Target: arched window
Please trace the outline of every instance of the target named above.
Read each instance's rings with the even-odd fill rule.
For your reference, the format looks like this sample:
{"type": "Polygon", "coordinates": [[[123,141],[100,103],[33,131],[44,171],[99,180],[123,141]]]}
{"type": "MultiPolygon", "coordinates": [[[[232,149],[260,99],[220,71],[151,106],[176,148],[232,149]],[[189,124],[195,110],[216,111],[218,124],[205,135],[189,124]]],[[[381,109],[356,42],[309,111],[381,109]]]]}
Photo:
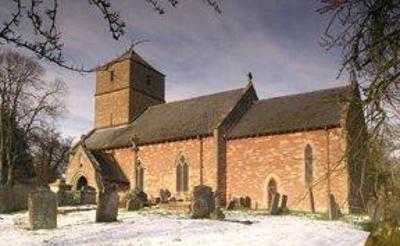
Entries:
{"type": "Polygon", "coordinates": [[[305,183],[307,187],[311,187],[313,182],[313,150],[312,148],[308,143],[304,151],[305,172],[305,183]]]}
{"type": "Polygon", "coordinates": [[[140,190],[140,191],[144,191],[144,169],[141,162],[139,161],[138,160],[136,167],[136,179],[135,177],[136,184],[136,188],[140,190]]]}
{"type": "Polygon", "coordinates": [[[176,167],[176,188],[177,192],[181,192],[188,191],[188,181],[189,183],[188,177],[189,171],[189,167],[184,156],[181,156],[178,161],[178,163],[176,167]]]}

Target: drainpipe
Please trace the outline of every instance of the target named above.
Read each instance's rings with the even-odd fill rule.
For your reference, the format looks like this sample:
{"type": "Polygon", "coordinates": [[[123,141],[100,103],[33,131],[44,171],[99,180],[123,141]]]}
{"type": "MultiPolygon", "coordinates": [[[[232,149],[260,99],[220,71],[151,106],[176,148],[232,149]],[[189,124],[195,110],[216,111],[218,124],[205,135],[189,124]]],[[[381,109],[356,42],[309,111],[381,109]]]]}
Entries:
{"type": "MultiPolygon", "coordinates": [[[[218,197],[219,195],[219,172],[219,152],[220,154],[219,147],[220,143],[219,138],[220,136],[218,128],[216,128],[213,130],[214,146],[214,153],[216,173],[215,182],[216,196],[218,197]]],[[[219,198],[215,199],[219,202],[219,198]]],[[[217,206],[219,205],[217,204],[216,204],[217,206]]]]}
{"type": "Polygon", "coordinates": [[[330,163],[330,135],[329,130],[326,126],[325,128],[326,142],[327,154],[326,158],[327,166],[327,187],[328,203],[329,205],[329,197],[331,193],[330,176],[331,176],[330,163]]]}
{"type": "Polygon", "coordinates": [[[203,173],[203,167],[204,169],[203,164],[203,140],[201,136],[199,134],[198,138],[199,142],[199,161],[200,171],[199,169],[200,173],[200,185],[203,185],[204,184],[203,173]]]}

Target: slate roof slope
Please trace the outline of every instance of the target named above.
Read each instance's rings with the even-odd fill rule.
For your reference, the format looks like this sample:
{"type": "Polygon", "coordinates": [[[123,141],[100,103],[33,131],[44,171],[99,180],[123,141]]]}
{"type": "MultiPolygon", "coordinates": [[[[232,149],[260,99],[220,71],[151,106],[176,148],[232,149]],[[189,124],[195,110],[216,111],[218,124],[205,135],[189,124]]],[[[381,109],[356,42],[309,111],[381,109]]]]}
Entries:
{"type": "Polygon", "coordinates": [[[113,181],[125,183],[129,182],[129,181],[112,155],[105,153],[100,150],[89,150],[86,152],[91,162],[96,165],[96,168],[100,173],[102,177],[109,181],[113,181]]]}
{"type": "Polygon", "coordinates": [[[342,104],[351,91],[351,86],[344,86],[335,88],[328,89],[293,95],[273,98],[256,101],[248,110],[235,126],[229,134],[228,138],[234,138],[247,137],[259,135],[264,135],[308,129],[315,129],[339,125],[340,121],[340,113],[342,104]]]}
{"type": "Polygon", "coordinates": [[[129,146],[131,138],[136,134],[139,139],[139,144],[144,144],[183,139],[193,137],[200,135],[209,135],[221,123],[234,107],[241,98],[248,88],[247,87],[184,100],[151,106],[134,121],[127,126],[95,130],[85,141],[86,146],[90,149],[99,149],[129,146]]]}

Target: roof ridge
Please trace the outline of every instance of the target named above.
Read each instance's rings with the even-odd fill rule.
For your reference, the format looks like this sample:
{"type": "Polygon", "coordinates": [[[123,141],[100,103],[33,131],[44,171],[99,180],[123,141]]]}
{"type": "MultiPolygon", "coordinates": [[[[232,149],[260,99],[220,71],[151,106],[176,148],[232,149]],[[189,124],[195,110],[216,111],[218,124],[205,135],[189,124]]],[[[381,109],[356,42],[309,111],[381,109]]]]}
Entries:
{"type": "Polygon", "coordinates": [[[210,94],[203,95],[199,96],[192,97],[190,98],[182,99],[174,101],[164,103],[150,106],[148,109],[159,107],[167,104],[169,105],[177,103],[181,103],[187,101],[193,100],[205,97],[218,95],[221,94],[237,91],[244,90],[248,89],[246,87],[242,87],[240,88],[230,90],[222,91],[210,94]]]}
{"type": "Polygon", "coordinates": [[[304,96],[312,94],[324,92],[332,90],[349,88],[352,86],[350,85],[345,85],[341,86],[333,87],[321,89],[310,91],[303,92],[294,94],[290,94],[281,96],[277,96],[266,98],[259,100],[255,101],[255,104],[262,103],[266,101],[277,99],[293,97],[304,96]]]}

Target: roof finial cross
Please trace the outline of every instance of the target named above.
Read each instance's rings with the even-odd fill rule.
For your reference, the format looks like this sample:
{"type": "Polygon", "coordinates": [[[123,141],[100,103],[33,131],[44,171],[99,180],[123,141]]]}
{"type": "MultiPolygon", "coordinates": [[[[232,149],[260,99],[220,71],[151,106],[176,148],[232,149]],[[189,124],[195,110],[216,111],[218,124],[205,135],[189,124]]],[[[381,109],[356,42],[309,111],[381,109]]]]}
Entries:
{"type": "Polygon", "coordinates": [[[253,76],[251,72],[250,71],[247,75],[248,79],[248,82],[251,83],[252,82],[253,76]]]}

